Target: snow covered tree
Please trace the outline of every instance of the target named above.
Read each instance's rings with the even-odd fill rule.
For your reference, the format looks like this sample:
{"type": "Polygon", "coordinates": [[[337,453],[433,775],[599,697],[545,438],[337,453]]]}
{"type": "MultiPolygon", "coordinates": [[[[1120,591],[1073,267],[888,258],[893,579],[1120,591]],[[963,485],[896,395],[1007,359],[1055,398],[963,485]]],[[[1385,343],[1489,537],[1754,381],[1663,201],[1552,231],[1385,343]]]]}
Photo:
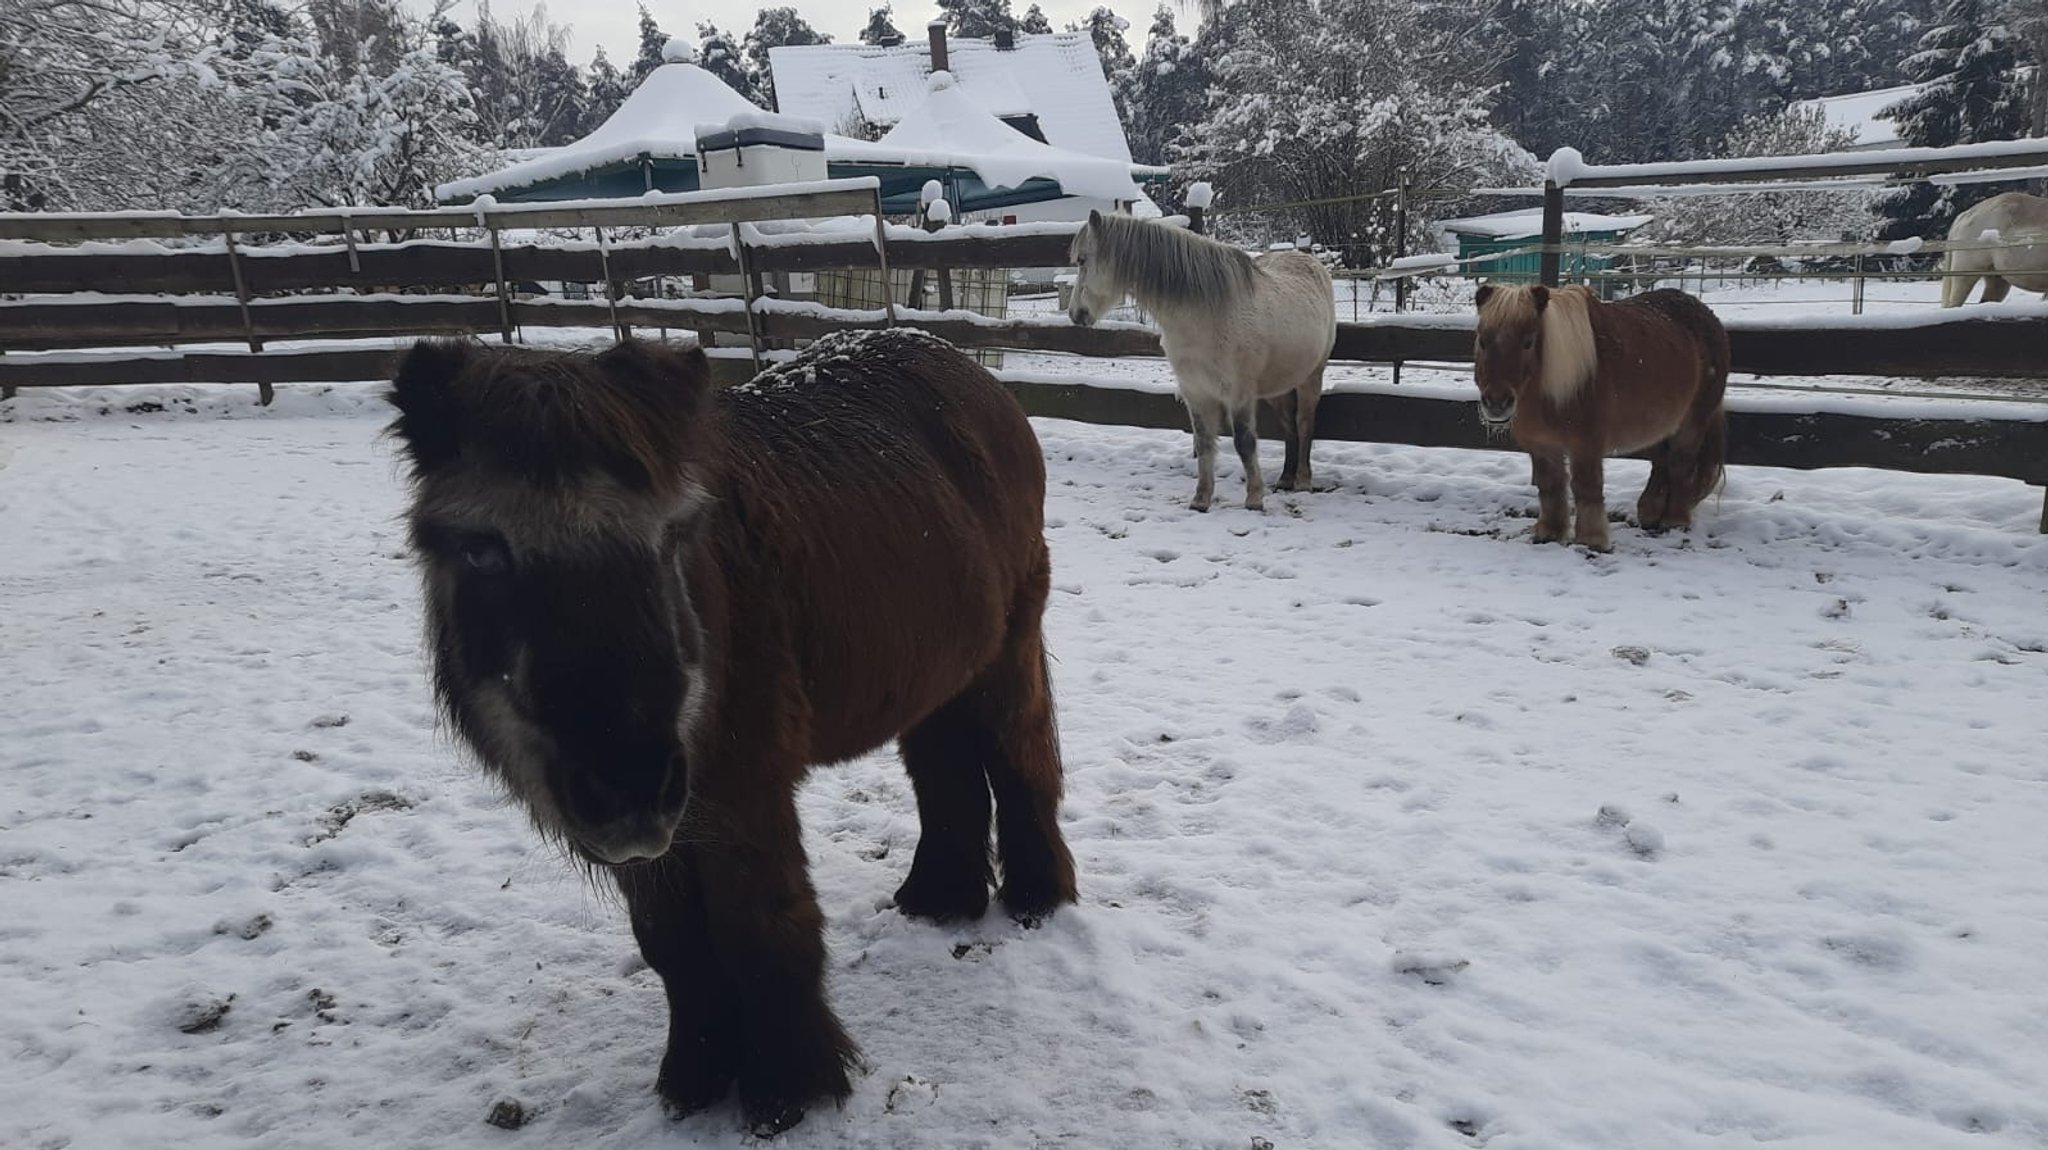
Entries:
{"type": "Polygon", "coordinates": [[[630,93],[630,81],[610,61],[603,49],[598,47],[589,70],[588,93],[585,105],[583,121],[579,134],[586,134],[604,122],[624,101],[630,93]]]}
{"type": "MultiPolygon", "coordinates": [[[[1852,188],[1840,190],[1657,198],[1645,210],[1656,218],[1643,237],[1673,244],[1783,245],[1796,242],[1858,240],[1871,232],[1871,189],[1852,188]]],[[[1809,154],[1838,150],[1854,143],[1854,132],[1829,127],[1824,114],[1817,108],[1794,107],[1746,121],[1727,137],[1719,155],[1730,158],[1809,154]]]]}
{"type": "Polygon", "coordinates": [[[863,43],[873,45],[880,44],[886,39],[901,39],[903,34],[892,21],[892,5],[886,4],[881,7],[870,10],[867,22],[857,38],[863,43]]]}
{"type": "Polygon", "coordinates": [[[991,38],[999,31],[1017,32],[1018,21],[1012,10],[1010,0],[936,0],[949,35],[958,38],[991,38]]]}
{"type": "Polygon", "coordinates": [[[1199,125],[1169,150],[1188,178],[1209,180],[1233,205],[1275,205],[1265,215],[1266,225],[1287,236],[1301,232],[1350,251],[1354,260],[1377,262],[1387,257],[1394,239],[1379,205],[1358,197],[1394,187],[1404,169],[1419,186],[1457,186],[1530,179],[1536,162],[1488,123],[1490,94],[1473,44],[1463,37],[1431,35],[1416,5],[1400,0],[1242,0],[1222,11],[1207,109],[1199,125]]]}
{"type": "MultiPolygon", "coordinates": [[[[1920,50],[1906,61],[1908,77],[1929,87],[1881,113],[1896,122],[1902,142],[1916,146],[1943,146],[2020,138],[2029,127],[2029,96],[2017,75],[2017,47],[2007,28],[1997,21],[1984,0],[1948,0],[1934,26],[1921,37],[1920,50]]],[[[2001,184],[1936,185],[1916,183],[1883,193],[1878,206],[1885,219],[1878,238],[1942,237],[1958,212],[2009,187],[2001,184]]]]}
{"type": "Polygon", "coordinates": [[[628,72],[628,89],[636,87],[646,76],[665,62],[664,49],[670,37],[659,25],[643,3],[638,7],[638,43],[637,54],[628,72]]]}
{"type": "Polygon", "coordinates": [[[698,23],[698,65],[749,100],[759,104],[764,102],[745,61],[738,39],[707,20],[698,23]]]}
{"type": "Polygon", "coordinates": [[[1128,102],[1127,133],[1135,160],[1146,164],[1166,164],[1170,147],[1201,119],[1210,76],[1201,56],[1187,36],[1178,33],[1171,7],[1161,2],[1147,36],[1144,57],[1135,64],[1128,102]]]}
{"type": "Polygon", "coordinates": [[[547,22],[543,10],[537,7],[526,16],[505,23],[495,18],[487,1],[479,4],[475,30],[467,37],[471,50],[450,62],[451,39],[443,32],[437,34],[437,58],[446,63],[454,62],[468,80],[477,108],[477,135],[481,143],[498,148],[526,148],[569,144],[582,134],[588,90],[582,75],[566,58],[568,30],[547,22]]]}
{"type": "Polygon", "coordinates": [[[832,37],[819,32],[790,6],[760,9],[753,29],[746,35],[743,46],[745,65],[757,98],[771,108],[776,106],[768,50],[777,46],[829,44],[832,37]]]}
{"type": "Polygon", "coordinates": [[[198,91],[219,85],[212,63],[221,54],[205,5],[195,0],[8,0],[0,6],[0,205],[12,210],[146,206],[127,202],[109,203],[78,182],[90,178],[117,180],[159,163],[140,143],[157,143],[171,154],[191,130],[179,130],[167,138],[135,134],[134,125],[177,129],[178,120],[161,121],[171,108],[203,114],[198,91]]]}
{"type": "Polygon", "coordinates": [[[2031,70],[2028,92],[2028,136],[2048,136],[2048,0],[2002,0],[1998,12],[2031,70]]]}
{"type": "Polygon", "coordinates": [[[1033,2],[1019,21],[1019,32],[1026,34],[1051,34],[1054,30],[1052,24],[1040,5],[1033,2]]]}
{"type": "Polygon", "coordinates": [[[1137,62],[1125,37],[1130,23],[1105,6],[1097,6],[1083,21],[1069,26],[1069,31],[1087,31],[1097,51],[1119,120],[1128,135],[1132,119],[1130,100],[1136,81],[1137,62]]]}

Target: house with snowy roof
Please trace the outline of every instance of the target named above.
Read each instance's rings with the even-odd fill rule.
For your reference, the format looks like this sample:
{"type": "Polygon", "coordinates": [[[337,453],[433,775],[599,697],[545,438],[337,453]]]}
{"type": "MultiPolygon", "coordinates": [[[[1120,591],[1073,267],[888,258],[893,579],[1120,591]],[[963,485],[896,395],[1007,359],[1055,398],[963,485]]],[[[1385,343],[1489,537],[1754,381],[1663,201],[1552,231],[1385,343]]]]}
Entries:
{"type": "MultiPolygon", "coordinates": [[[[948,202],[963,215],[997,213],[1044,219],[1078,218],[1090,208],[1150,203],[1142,187],[1165,182],[1166,169],[1133,164],[1098,65],[1091,64],[1110,131],[1082,137],[1070,126],[1090,123],[1086,101],[1071,93],[1040,99],[1012,85],[1003,92],[997,70],[983,66],[979,85],[968,84],[945,70],[903,78],[878,87],[869,111],[889,118],[885,130],[846,134],[834,129],[845,117],[798,114],[786,95],[780,113],[765,113],[695,63],[687,46],[673,41],[665,63],[651,72],[606,122],[574,144],[534,152],[497,171],[439,186],[435,194],[442,202],[463,203],[485,194],[506,202],[639,196],[650,191],[694,191],[705,185],[704,129],[720,135],[729,127],[777,136],[783,145],[797,146],[796,134],[809,137],[808,148],[822,151],[830,178],[873,177],[879,179],[886,213],[913,214],[927,182],[938,181],[948,202]],[[1048,129],[1056,139],[1089,139],[1094,149],[1077,149],[1047,141],[1048,129]],[[1048,204],[1051,214],[1029,214],[1032,207],[1048,204]]],[[[815,92],[819,85],[786,84],[777,76],[778,96],[791,87],[815,92]]],[[[1021,37],[1018,42],[1059,37],[1021,37]]]]}
{"type": "MultiPolygon", "coordinates": [[[[948,39],[943,24],[934,21],[923,44],[892,38],[888,42],[779,46],[768,51],[779,111],[823,122],[834,133],[856,138],[887,139],[898,126],[918,119],[930,95],[933,73],[949,74],[958,97],[991,122],[999,122],[1022,139],[1061,151],[1132,167],[1132,155],[1096,48],[1089,33],[1000,34],[990,39],[948,39]]],[[[1082,218],[1090,207],[1114,206],[1102,197],[1082,193],[1023,216],[1043,219],[1082,218]]],[[[989,136],[944,140],[950,148],[1011,152],[1016,141],[989,136]]],[[[1142,180],[1163,180],[1164,171],[1134,167],[1142,180]]],[[[965,126],[966,115],[955,113],[956,126],[965,126]]]]}

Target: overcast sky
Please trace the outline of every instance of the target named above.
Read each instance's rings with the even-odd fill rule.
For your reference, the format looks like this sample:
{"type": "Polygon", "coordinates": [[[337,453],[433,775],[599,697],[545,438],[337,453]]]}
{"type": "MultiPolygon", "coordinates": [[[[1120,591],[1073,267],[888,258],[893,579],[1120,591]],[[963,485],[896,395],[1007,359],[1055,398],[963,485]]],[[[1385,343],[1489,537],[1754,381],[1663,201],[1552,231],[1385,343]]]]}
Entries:
{"type": "MultiPolygon", "coordinates": [[[[600,45],[615,63],[622,66],[636,55],[638,39],[637,0],[556,0],[545,7],[549,21],[572,29],[571,59],[585,65],[600,45]]],[[[762,4],[757,0],[648,0],[647,8],[667,33],[694,37],[697,22],[707,20],[740,35],[752,26],[762,4]]],[[[811,24],[840,42],[853,39],[866,22],[868,11],[887,0],[795,0],[794,5],[811,24]]],[[[908,36],[918,34],[939,9],[927,0],[896,0],[892,17],[908,36]]],[[[1132,24],[1133,49],[1137,50],[1157,0],[1109,0],[1109,5],[1132,24]]],[[[1064,30],[1069,22],[1077,21],[1102,0],[1039,0],[1055,27],[1064,30]]],[[[531,10],[531,3],[501,0],[491,6],[501,21],[531,10]]],[[[456,19],[466,25],[474,20],[475,0],[462,0],[453,11],[456,19]]],[[[1030,6],[1031,0],[1012,1],[1019,15],[1030,6]]],[[[426,11],[431,0],[408,0],[416,9],[426,11]]]]}

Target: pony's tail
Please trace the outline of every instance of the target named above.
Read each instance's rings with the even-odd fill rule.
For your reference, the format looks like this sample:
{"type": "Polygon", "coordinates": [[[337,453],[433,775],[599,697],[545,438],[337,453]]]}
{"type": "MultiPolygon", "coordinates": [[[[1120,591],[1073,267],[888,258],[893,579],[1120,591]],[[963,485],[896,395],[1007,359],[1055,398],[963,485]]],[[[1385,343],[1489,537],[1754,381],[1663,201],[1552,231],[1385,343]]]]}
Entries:
{"type": "Polygon", "coordinates": [[[1725,463],[1727,448],[1727,429],[1725,408],[1717,401],[1705,419],[1705,425],[1691,475],[1686,477],[1687,488],[1691,494],[1689,505],[1695,507],[1715,492],[1720,486],[1725,476],[1725,463]]]}

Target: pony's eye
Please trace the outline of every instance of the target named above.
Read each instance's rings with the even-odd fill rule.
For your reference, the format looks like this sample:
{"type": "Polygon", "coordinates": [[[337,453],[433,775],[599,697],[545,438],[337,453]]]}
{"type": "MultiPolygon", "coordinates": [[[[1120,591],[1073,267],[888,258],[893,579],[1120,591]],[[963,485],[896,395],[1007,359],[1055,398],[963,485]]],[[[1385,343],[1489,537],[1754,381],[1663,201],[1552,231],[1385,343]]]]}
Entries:
{"type": "Polygon", "coordinates": [[[1523,350],[1529,350],[1533,349],[1535,340],[1532,336],[1524,339],[1522,343],[1523,350]]]}
{"type": "Polygon", "coordinates": [[[511,568],[511,558],[507,549],[502,541],[488,535],[468,535],[458,541],[457,550],[465,566],[485,576],[493,576],[505,574],[511,568]]]}

